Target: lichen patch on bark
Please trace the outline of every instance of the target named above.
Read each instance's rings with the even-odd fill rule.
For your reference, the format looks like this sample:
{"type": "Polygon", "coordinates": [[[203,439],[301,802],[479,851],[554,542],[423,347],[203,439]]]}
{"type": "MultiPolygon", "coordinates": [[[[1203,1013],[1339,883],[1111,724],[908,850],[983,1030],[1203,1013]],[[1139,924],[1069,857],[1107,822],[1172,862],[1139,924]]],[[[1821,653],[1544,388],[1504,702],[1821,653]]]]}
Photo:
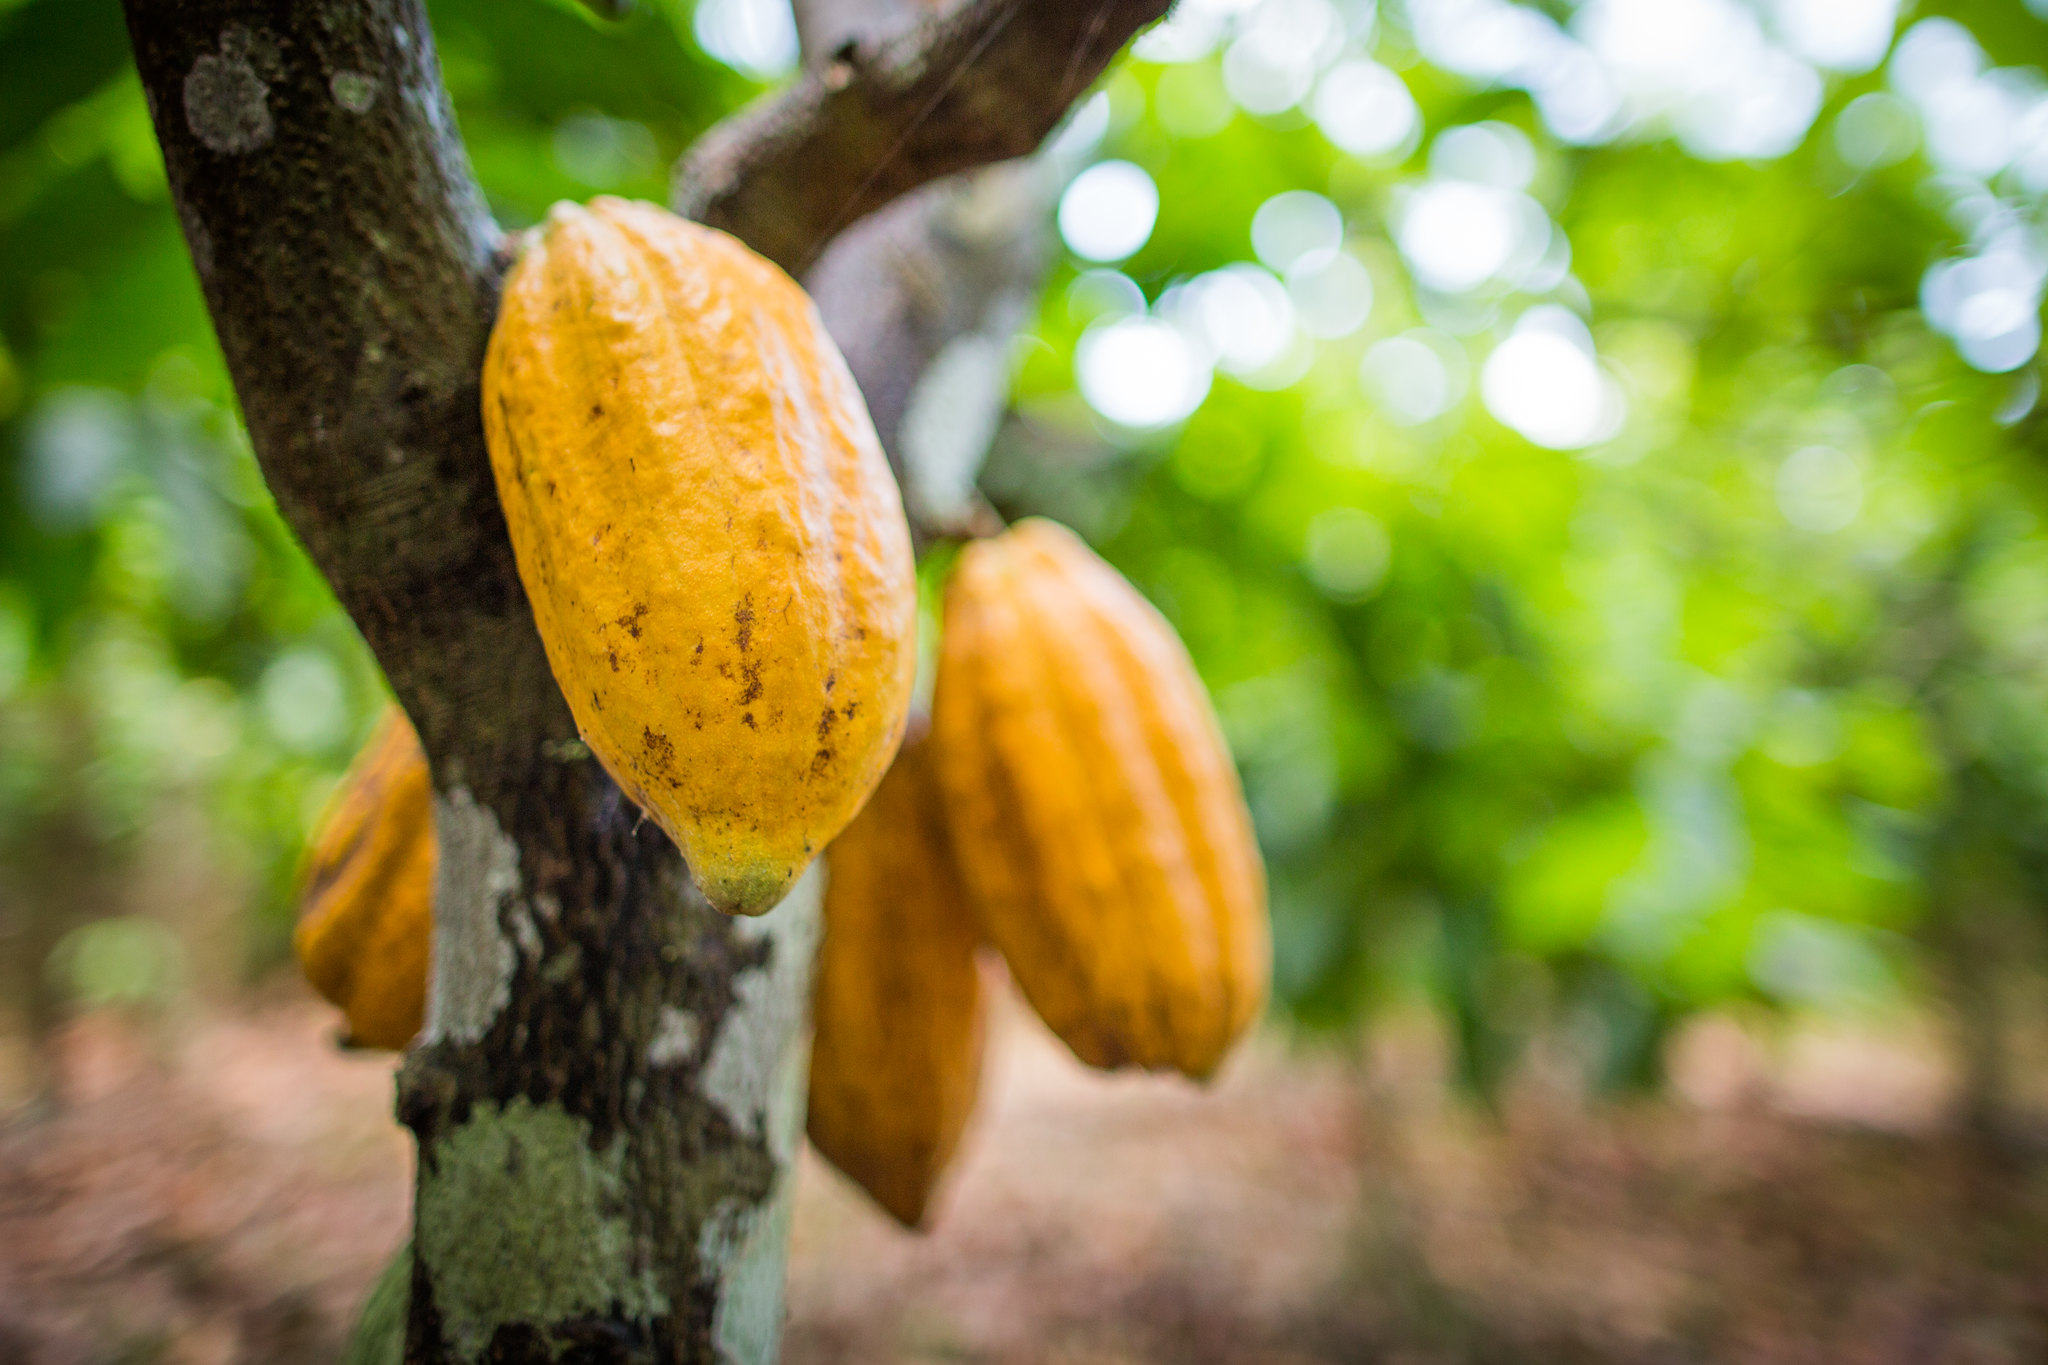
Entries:
{"type": "Polygon", "coordinates": [[[426,1037],[472,1043],[482,1038],[507,1002],[518,955],[503,926],[501,910],[520,892],[519,851],[489,808],[477,802],[467,789],[458,787],[436,797],[435,812],[439,851],[435,899],[435,926],[426,1037]]]}
{"type": "Polygon", "coordinates": [[[654,1036],[647,1046],[646,1055],[648,1064],[655,1067],[670,1066],[687,1060],[695,1053],[700,1026],[694,1013],[669,1005],[662,1005],[658,1013],[654,1036]]]}
{"type": "Polygon", "coordinates": [[[719,1269],[725,1288],[713,1317],[713,1339],[726,1365],[772,1365],[777,1358],[785,1303],[785,1265],[794,1195],[793,1173],[785,1170],[768,1202],[747,1207],[730,1200],[703,1224],[697,1251],[702,1264],[719,1269]]]}
{"type": "Polygon", "coordinates": [[[375,102],[379,89],[376,79],[358,71],[342,70],[334,73],[329,82],[330,90],[338,105],[349,112],[360,115],[368,112],[375,102]]]}
{"type": "Polygon", "coordinates": [[[260,149],[274,139],[275,126],[268,104],[269,88],[251,60],[255,41],[247,27],[231,24],[221,34],[219,54],[203,53],[193,64],[183,83],[183,100],[189,128],[202,144],[219,154],[241,154],[260,149]]]}
{"type": "Polygon", "coordinates": [[[776,1128],[769,1111],[790,1054],[804,1051],[795,1039],[807,1019],[812,965],[819,928],[824,878],[823,865],[815,862],[781,903],[762,917],[732,921],[742,939],[768,939],[772,946],[765,967],[744,972],[734,982],[735,1002],[723,1019],[704,1070],[701,1089],[742,1133],[764,1134],[776,1128]]]}
{"type": "Polygon", "coordinates": [[[622,1142],[594,1152],[590,1125],[553,1105],[537,1105],[520,1096],[501,1108],[487,1101],[473,1106],[469,1119],[437,1142],[419,1183],[418,1237],[445,1339],[462,1361],[480,1359],[501,1325],[523,1322],[545,1329],[585,1316],[618,1316],[646,1322],[671,1308],[634,1244],[622,1142]]]}
{"type": "Polygon", "coordinates": [[[778,1164],[786,1167],[793,1163],[804,1135],[807,1107],[810,1051],[808,1030],[810,991],[809,974],[807,970],[802,994],[793,1007],[799,1012],[796,1030],[785,1042],[783,1052],[773,1075],[765,1109],[765,1139],[778,1164]]]}

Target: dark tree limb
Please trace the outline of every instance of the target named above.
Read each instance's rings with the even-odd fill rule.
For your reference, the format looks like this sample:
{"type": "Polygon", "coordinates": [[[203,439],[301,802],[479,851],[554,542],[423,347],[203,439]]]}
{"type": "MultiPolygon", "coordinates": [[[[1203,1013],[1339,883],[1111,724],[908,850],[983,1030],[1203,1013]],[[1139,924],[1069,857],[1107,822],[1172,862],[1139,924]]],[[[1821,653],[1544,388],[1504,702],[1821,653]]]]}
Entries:
{"type": "Polygon", "coordinates": [[[701,138],[682,166],[673,199],[677,211],[735,234],[794,274],[803,276],[835,235],[901,195],[948,174],[1025,155],[1036,147],[1135,32],[1165,14],[1170,0],[971,0],[894,38],[856,41],[809,68],[793,86],[727,119],[701,138]]]}

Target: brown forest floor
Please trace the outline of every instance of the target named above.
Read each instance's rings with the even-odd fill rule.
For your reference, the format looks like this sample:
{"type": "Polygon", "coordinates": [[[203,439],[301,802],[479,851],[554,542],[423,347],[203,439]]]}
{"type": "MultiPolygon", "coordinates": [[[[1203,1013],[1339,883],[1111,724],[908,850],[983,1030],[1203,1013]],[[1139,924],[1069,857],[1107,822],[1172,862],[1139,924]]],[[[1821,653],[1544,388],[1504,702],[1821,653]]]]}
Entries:
{"type": "MultiPolygon", "coordinates": [[[[833,1173],[806,1159],[792,1255],[787,1360],[794,1365],[884,1365],[895,1361],[1113,1363],[1524,1362],[1968,1363],[2048,1361],[2048,1159],[1993,1155],[1942,1130],[1940,1079],[1909,1049],[1832,1043],[1755,1081],[1731,1039],[1704,1030],[1682,1075],[1692,1099],[1587,1110],[1531,1087],[1498,1123],[1444,1100],[1422,1049],[1380,1046],[1369,1068],[1261,1043],[1207,1093],[1167,1080],[1089,1076],[1035,1029],[1010,1019],[999,1032],[988,1102],[934,1234],[900,1234],[833,1173]]],[[[102,1016],[73,1025],[60,1048],[63,1102],[49,1118],[0,1126],[0,1365],[210,1365],[331,1359],[361,1293],[401,1235],[408,1193],[408,1144],[389,1118],[389,1060],[336,1053],[327,1011],[291,991],[236,1013],[186,1021],[167,1039],[102,1016]]]]}

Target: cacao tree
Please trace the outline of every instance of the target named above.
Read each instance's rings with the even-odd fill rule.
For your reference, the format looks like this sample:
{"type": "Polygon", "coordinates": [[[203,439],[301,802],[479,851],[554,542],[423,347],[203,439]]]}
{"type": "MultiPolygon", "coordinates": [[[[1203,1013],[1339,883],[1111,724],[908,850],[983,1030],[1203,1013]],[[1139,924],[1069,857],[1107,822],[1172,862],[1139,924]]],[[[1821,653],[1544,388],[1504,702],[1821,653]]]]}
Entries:
{"type": "MultiPolygon", "coordinates": [[[[503,273],[519,246],[495,225],[470,174],[421,0],[127,0],[129,33],[180,220],[262,469],[279,506],[374,651],[430,757],[440,858],[427,1026],[398,1075],[398,1113],[419,1143],[414,1240],[379,1301],[394,1320],[402,1300],[407,1361],[765,1361],[776,1355],[793,1149],[803,1130],[803,1035],[819,897],[815,872],[761,920],[727,920],[703,901],[673,845],[624,798],[581,743],[543,654],[494,492],[479,410],[481,367],[503,273]]],[[[673,208],[738,237],[800,278],[807,275],[892,448],[917,375],[952,340],[1012,317],[1034,279],[1028,228],[943,250],[944,220],[959,196],[1003,189],[938,180],[1030,153],[1132,34],[1165,11],[1165,0],[971,0],[939,13],[888,3],[801,5],[810,64],[790,87],[712,129],[677,170],[673,208]]],[[[370,1332],[358,1352],[391,1348],[370,1332]]]]}

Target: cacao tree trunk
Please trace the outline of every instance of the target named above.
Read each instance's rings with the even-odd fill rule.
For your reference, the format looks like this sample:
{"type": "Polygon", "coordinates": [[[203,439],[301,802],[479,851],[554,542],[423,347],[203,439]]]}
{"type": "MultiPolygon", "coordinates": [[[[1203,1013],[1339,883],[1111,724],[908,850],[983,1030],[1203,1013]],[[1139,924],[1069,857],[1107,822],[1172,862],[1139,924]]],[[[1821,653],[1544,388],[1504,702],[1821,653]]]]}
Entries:
{"type": "MultiPolygon", "coordinates": [[[[432,760],[441,858],[428,1023],[398,1075],[398,1112],[419,1142],[414,1237],[365,1320],[403,1326],[405,1361],[761,1362],[777,1354],[792,1155],[803,1126],[805,1013],[822,878],[815,872],[761,920],[732,921],[708,909],[674,847],[624,799],[578,740],[538,640],[496,499],[479,413],[480,366],[509,252],[470,174],[419,0],[123,0],[137,63],[182,225],[262,469],[279,506],[379,659],[432,760]]],[[[800,271],[847,225],[937,177],[1031,149],[1137,28],[1163,14],[1168,0],[968,0],[905,31],[897,0],[875,0],[868,13],[895,12],[888,44],[838,46],[781,95],[712,131],[679,178],[677,202],[800,271]]],[[[863,249],[891,266],[830,300],[853,370],[878,391],[890,445],[915,402],[915,375],[959,337],[1001,336],[1035,283],[1038,257],[999,235],[974,240],[940,273],[961,299],[935,310],[896,306],[876,288],[928,289],[905,261],[958,201],[934,191],[930,217],[885,222],[863,249]]],[[[351,1360],[393,1359],[396,1335],[354,1343],[351,1360]]]]}
{"type": "Polygon", "coordinates": [[[399,1111],[420,1145],[407,1359],[423,1362],[480,1360],[767,1361],[775,1355],[792,1150],[802,1128],[803,1027],[819,888],[815,876],[761,921],[728,921],[700,900],[673,845],[629,805],[579,743],[548,669],[506,542],[479,422],[479,374],[504,262],[440,85],[431,33],[418,0],[304,4],[283,0],[129,0],[130,33],[186,234],[261,464],[280,506],[380,659],[434,763],[441,862],[429,1024],[399,1075],[399,1111]]]}

